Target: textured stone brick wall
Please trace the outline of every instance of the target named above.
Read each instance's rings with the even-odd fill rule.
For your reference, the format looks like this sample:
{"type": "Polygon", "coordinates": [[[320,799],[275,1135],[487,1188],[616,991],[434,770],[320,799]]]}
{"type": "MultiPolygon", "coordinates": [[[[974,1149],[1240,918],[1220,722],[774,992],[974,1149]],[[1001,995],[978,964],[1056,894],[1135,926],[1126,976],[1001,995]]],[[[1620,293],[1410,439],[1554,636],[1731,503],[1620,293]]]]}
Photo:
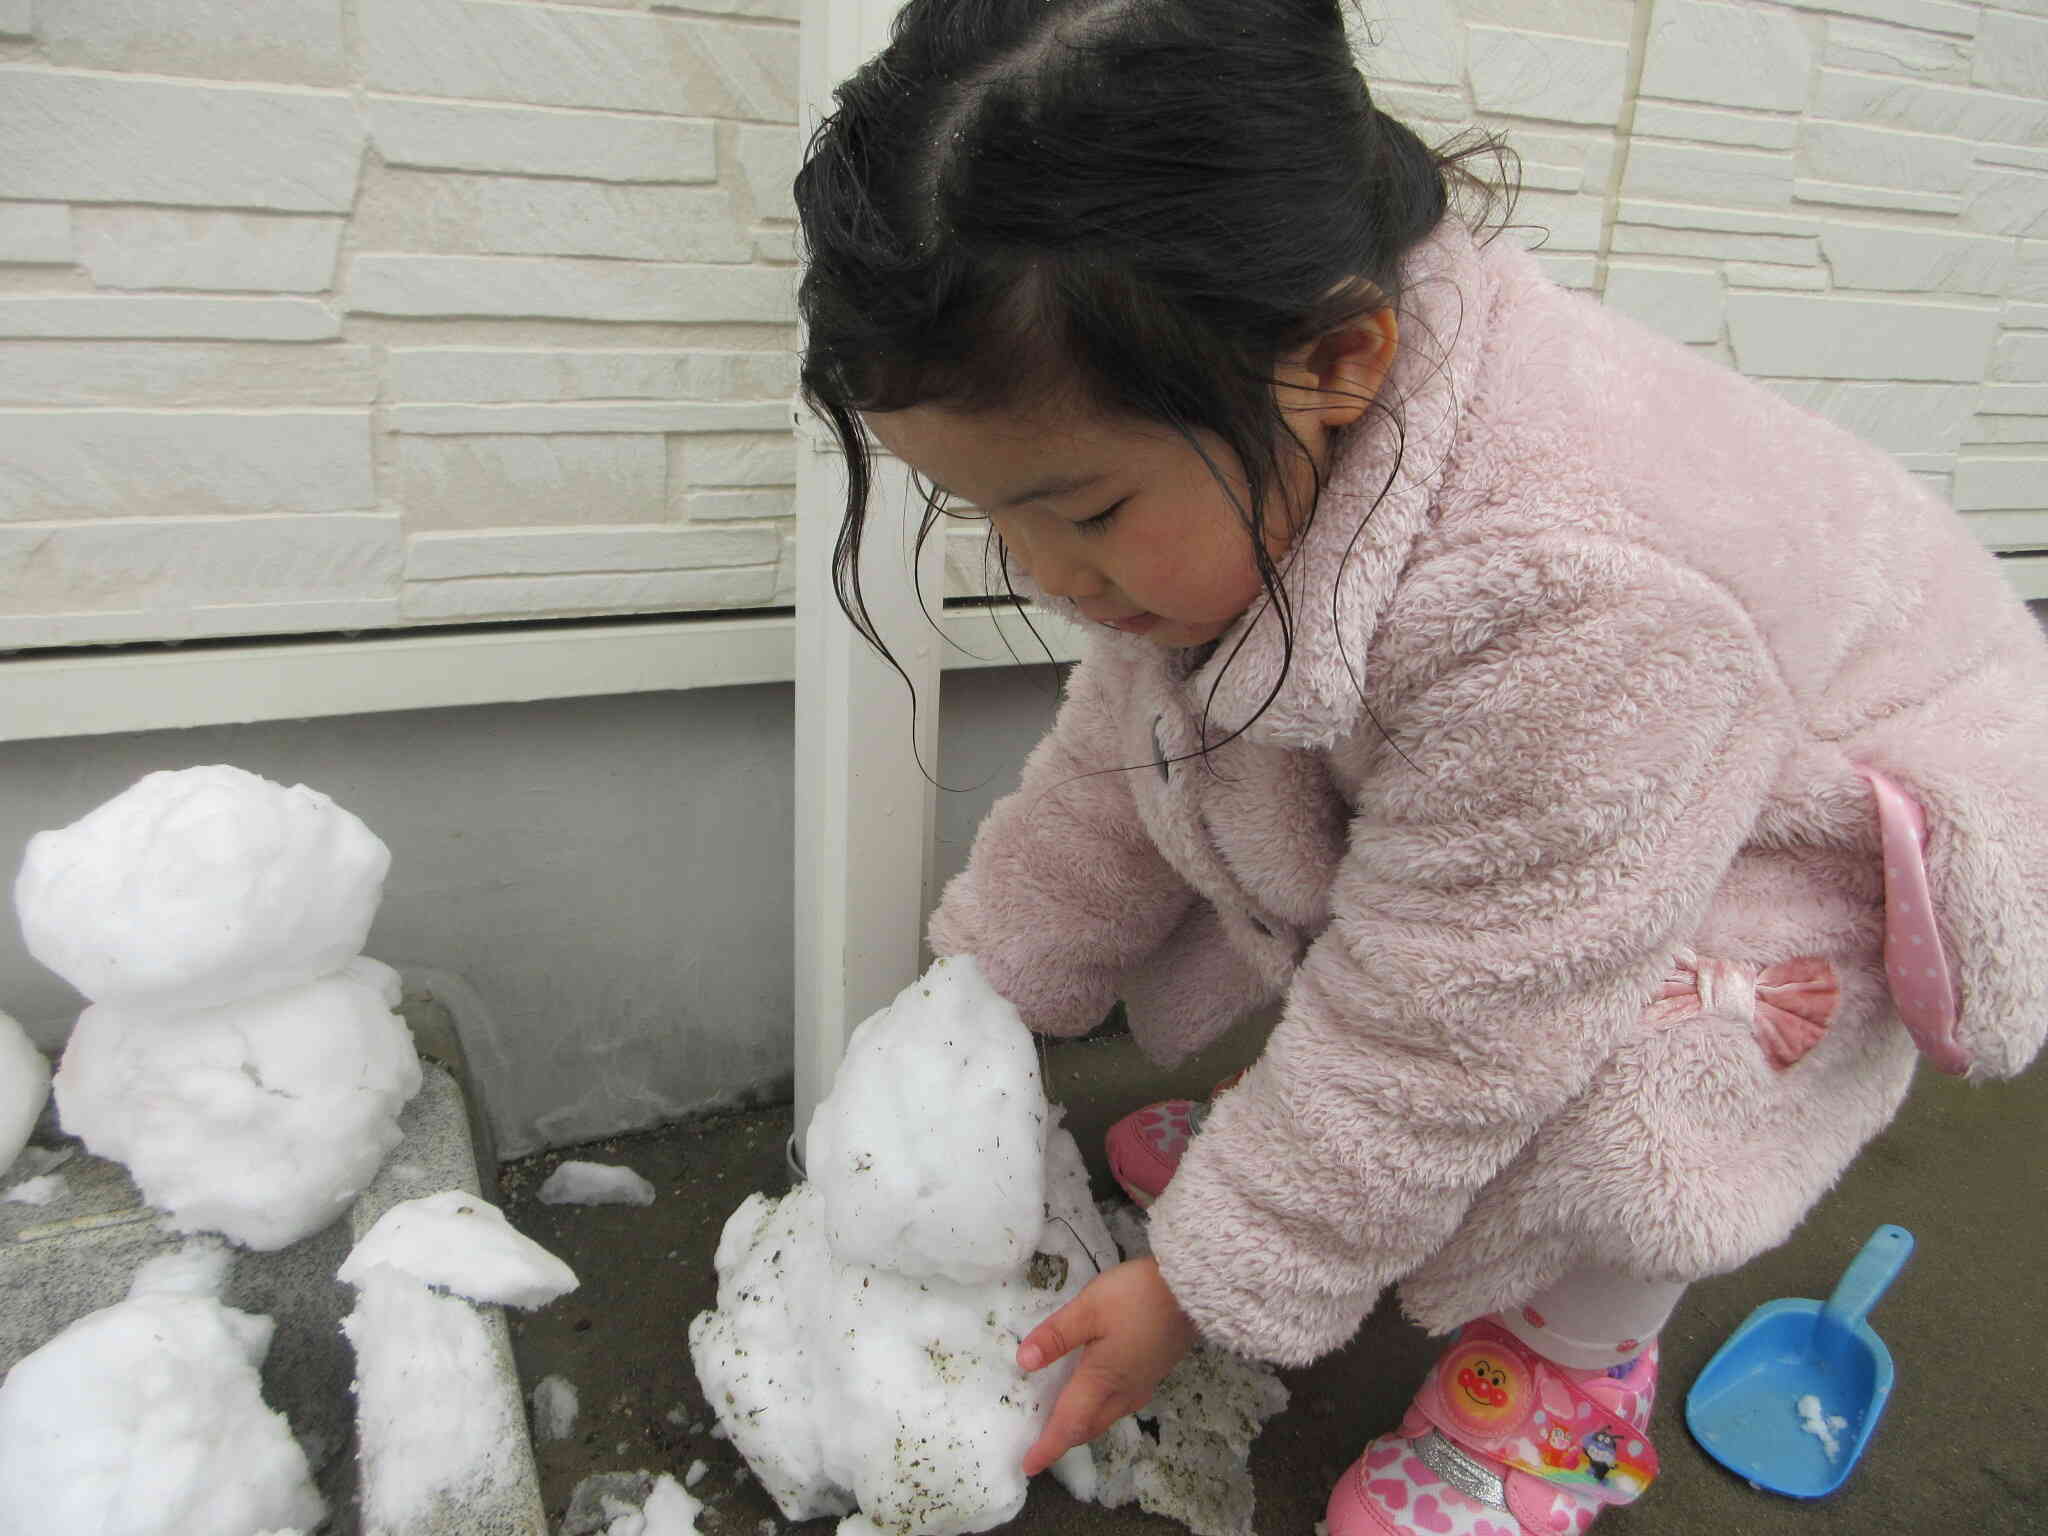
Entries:
{"type": "MultiPolygon", "coordinates": [[[[798,0],[0,0],[0,648],[788,603],[794,449],[785,409],[792,382],[798,0]]],[[[1997,548],[2048,548],[2048,0],[1367,0],[1380,36],[1360,54],[1386,106],[1437,138],[1473,121],[1508,128],[1526,163],[1522,223],[1543,228],[1550,271],[1874,438],[1967,511],[1997,548]]],[[[979,564],[957,539],[950,585],[973,585],[979,564]]]]}
{"type": "Polygon", "coordinates": [[[1386,107],[1438,137],[1475,122],[1506,129],[1526,162],[1519,222],[1546,230],[1543,259],[1553,274],[1884,445],[1969,516],[1987,543],[2002,550],[2048,549],[2048,0],[1785,0],[1367,0],[1380,22],[1360,56],[1386,107]]]}
{"type": "Polygon", "coordinates": [[[793,204],[799,0],[690,0],[687,8],[462,0],[0,0],[0,647],[389,626],[556,614],[765,606],[790,600],[785,551],[792,499],[793,204]]]}

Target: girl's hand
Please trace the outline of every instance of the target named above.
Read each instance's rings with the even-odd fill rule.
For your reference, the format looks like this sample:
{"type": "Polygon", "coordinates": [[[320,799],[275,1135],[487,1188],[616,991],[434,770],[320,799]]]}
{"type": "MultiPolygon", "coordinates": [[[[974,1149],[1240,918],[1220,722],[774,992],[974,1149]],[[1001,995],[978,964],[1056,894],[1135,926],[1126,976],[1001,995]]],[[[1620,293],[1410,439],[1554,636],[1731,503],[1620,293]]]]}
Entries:
{"type": "Polygon", "coordinates": [[[1092,1279],[1079,1296],[1037,1326],[1020,1344],[1016,1362],[1026,1372],[1039,1370],[1078,1348],[1086,1350],[1078,1367],[1060,1395],[1040,1437],[1026,1454],[1022,1468],[1027,1477],[1036,1475],[1074,1447],[1102,1435],[1116,1420],[1145,1405],[1164,1376],[1187,1354],[1197,1340],[1196,1329],[1171,1295],[1152,1257],[1126,1262],[1092,1279]]]}

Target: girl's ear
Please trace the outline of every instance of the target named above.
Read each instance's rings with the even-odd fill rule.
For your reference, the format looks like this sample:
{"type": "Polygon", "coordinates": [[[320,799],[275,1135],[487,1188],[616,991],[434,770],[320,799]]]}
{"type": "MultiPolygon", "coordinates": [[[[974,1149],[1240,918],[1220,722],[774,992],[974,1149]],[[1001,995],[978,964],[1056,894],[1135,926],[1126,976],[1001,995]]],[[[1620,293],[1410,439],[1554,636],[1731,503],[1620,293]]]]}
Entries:
{"type": "Polygon", "coordinates": [[[1313,340],[1287,358],[1279,372],[1282,407],[1301,425],[1303,415],[1326,431],[1348,426],[1364,414],[1383,386],[1398,347],[1398,326],[1394,309],[1388,305],[1313,340]]]}

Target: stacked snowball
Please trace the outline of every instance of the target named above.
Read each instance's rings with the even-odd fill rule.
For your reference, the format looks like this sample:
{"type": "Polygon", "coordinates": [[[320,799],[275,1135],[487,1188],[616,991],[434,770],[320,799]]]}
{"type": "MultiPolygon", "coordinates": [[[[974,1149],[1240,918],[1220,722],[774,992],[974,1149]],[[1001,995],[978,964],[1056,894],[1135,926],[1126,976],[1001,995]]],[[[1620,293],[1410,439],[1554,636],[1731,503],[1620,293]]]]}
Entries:
{"type": "Polygon", "coordinates": [[[718,1309],[698,1316],[689,1333],[694,1367],[723,1428],[789,1520],[861,1510],[875,1526],[902,1536],[940,1536],[985,1530],[1015,1517],[1027,1494],[1020,1464],[1072,1369],[1072,1358],[1026,1378],[1013,1359],[1022,1336],[1116,1260],[1071,1135],[1054,1127],[1027,1028],[966,957],[942,961],[854,1033],[831,1095],[818,1110],[807,1138],[808,1181],[779,1201],[754,1194],[727,1221],[717,1253],[718,1309]]]}
{"type": "Polygon", "coordinates": [[[329,1224],[367,1184],[400,1136],[396,1115],[420,1085],[419,1064],[397,1006],[400,983],[390,968],[360,955],[389,864],[389,850],[359,819],[303,784],[288,789],[235,767],[217,766],[154,773],[72,825],[31,839],[14,894],[29,951],[92,1000],[73,1030],[54,1083],[60,1122],[93,1152],[125,1163],[144,1196],[182,1231],[216,1230],[254,1249],[279,1249],[329,1224]]]}

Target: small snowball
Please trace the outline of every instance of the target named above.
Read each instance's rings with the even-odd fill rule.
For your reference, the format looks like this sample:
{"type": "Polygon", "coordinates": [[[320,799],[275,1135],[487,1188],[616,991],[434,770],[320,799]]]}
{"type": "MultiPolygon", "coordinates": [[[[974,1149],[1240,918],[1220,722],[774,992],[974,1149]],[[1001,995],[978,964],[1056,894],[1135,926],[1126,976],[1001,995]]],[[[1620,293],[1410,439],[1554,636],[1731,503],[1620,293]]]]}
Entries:
{"type": "Polygon", "coordinates": [[[534,1432],[537,1438],[550,1441],[568,1439],[573,1432],[579,1404],[575,1386],[559,1375],[548,1375],[535,1385],[532,1395],[532,1411],[534,1432]]]}
{"type": "Polygon", "coordinates": [[[356,1354],[357,1425],[363,1474],[365,1530],[412,1530],[443,1502],[457,1506],[509,1476],[514,1446],[524,1446],[526,1428],[498,1386],[500,1361],[476,1311],[467,1301],[434,1293],[412,1277],[380,1264],[357,1279],[357,1305],[341,1325],[356,1354]]]}
{"type": "Polygon", "coordinates": [[[336,1274],[344,1283],[361,1284],[363,1276],[382,1265],[473,1300],[529,1308],[545,1305],[578,1285],[577,1278],[563,1261],[512,1227],[500,1209],[476,1195],[455,1188],[397,1204],[384,1213],[356,1245],[336,1274]]]}
{"type": "Polygon", "coordinates": [[[37,1206],[47,1206],[60,1196],[66,1187],[66,1180],[62,1174],[45,1174],[23,1180],[0,1194],[0,1201],[37,1206]]]}
{"type": "Polygon", "coordinates": [[[655,1481],[643,1504],[637,1509],[627,1501],[607,1495],[601,1498],[601,1506],[609,1518],[603,1529],[604,1536],[699,1536],[696,1518],[703,1505],[683,1490],[669,1474],[661,1474],[655,1481]]]}
{"type": "Polygon", "coordinates": [[[15,886],[15,902],[30,953],[92,1000],[167,1012],[211,1007],[306,983],[338,969],[363,947],[389,864],[389,850],[361,821],[325,796],[300,784],[289,789],[238,768],[222,765],[153,773],[70,826],[32,837],[15,886]]]}
{"type": "Polygon", "coordinates": [[[1818,1438],[1829,1461],[1837,1460],[1840,1453],[1839,1433],[1848,1428],[1848,1419],[1839,1415],[1825,1415],[1818,1395],[1809,1394],[1800,1398],[1796,1404],[1803,1431],[1818,1438]]]}
{"type": "Polygon", "coordinates": [[[841,1261],[879,1266],[919,1279],[935,1276],[966,1283],[988,1282],[1013,1273],[1031,1257],[1044,1218],[1043,1160],[1048,1120],[1032,1038],[1013,1006],[990,986],[971,956],[942,959],[853,1032],[830,1094],[815,1112],[805,1146],[807,1176],[823,1195],[830,1247],[841,1261]]]}
{"type": "Polygon", "coordinates": [[[683,1481],[686,1488],[694,1488],[699,1481],[705,1476],[708,1470],[708,1465],[705,1461],[699,1459],[691,1462],[687,1470],[683,1481]]]}
{"type": "Polygon", "coordinates": [[[539,1189],[538,1197],[543,1203],[592,1205],[603,1204],[626,1204],[647,1205],[654,1202],[656,1191],[650,1182],[630,1168],[569,1159],[559,1165],[539,1189]]]}
{"type": "Polygon", "coordinates": [[[216,1231],[259,1251],[282,1248],[330,1224],[370,1182],[386,1154],[399,1143],[398,1114],[422,1080],[406,1021],[393,1011],[401,992],[395,971],[359,956],[335,973],[300,987],[196,1013],[160,1014],[101,1004],[85,1009],[73,1031],[54,1081],[61,1122],[96,1154],[125,1163],[145,1198],[184,1231],[216,1231]]]}
{"type": "Polygon", "coordinates": [[[14,1018],[0,1011],[0,1172],[8,1168],[22,1151],[47,1098],[51,1073],[49,1063],[14,1018]]]}
{"type": "Polygon", "coordinates": [[[310,1478],[308,1463],[282,1415],[263,1404],[258,1371],[270,1345],[273,1323],[200,1296],[160,1294],[140,1295],[84,1316],[13,1367],[0,1387],[0,1531],[31,1533],[120,1531],[123,1536],[225,1536],[280,1527],[312,1529],[327,1511],[310,1478]]]}

